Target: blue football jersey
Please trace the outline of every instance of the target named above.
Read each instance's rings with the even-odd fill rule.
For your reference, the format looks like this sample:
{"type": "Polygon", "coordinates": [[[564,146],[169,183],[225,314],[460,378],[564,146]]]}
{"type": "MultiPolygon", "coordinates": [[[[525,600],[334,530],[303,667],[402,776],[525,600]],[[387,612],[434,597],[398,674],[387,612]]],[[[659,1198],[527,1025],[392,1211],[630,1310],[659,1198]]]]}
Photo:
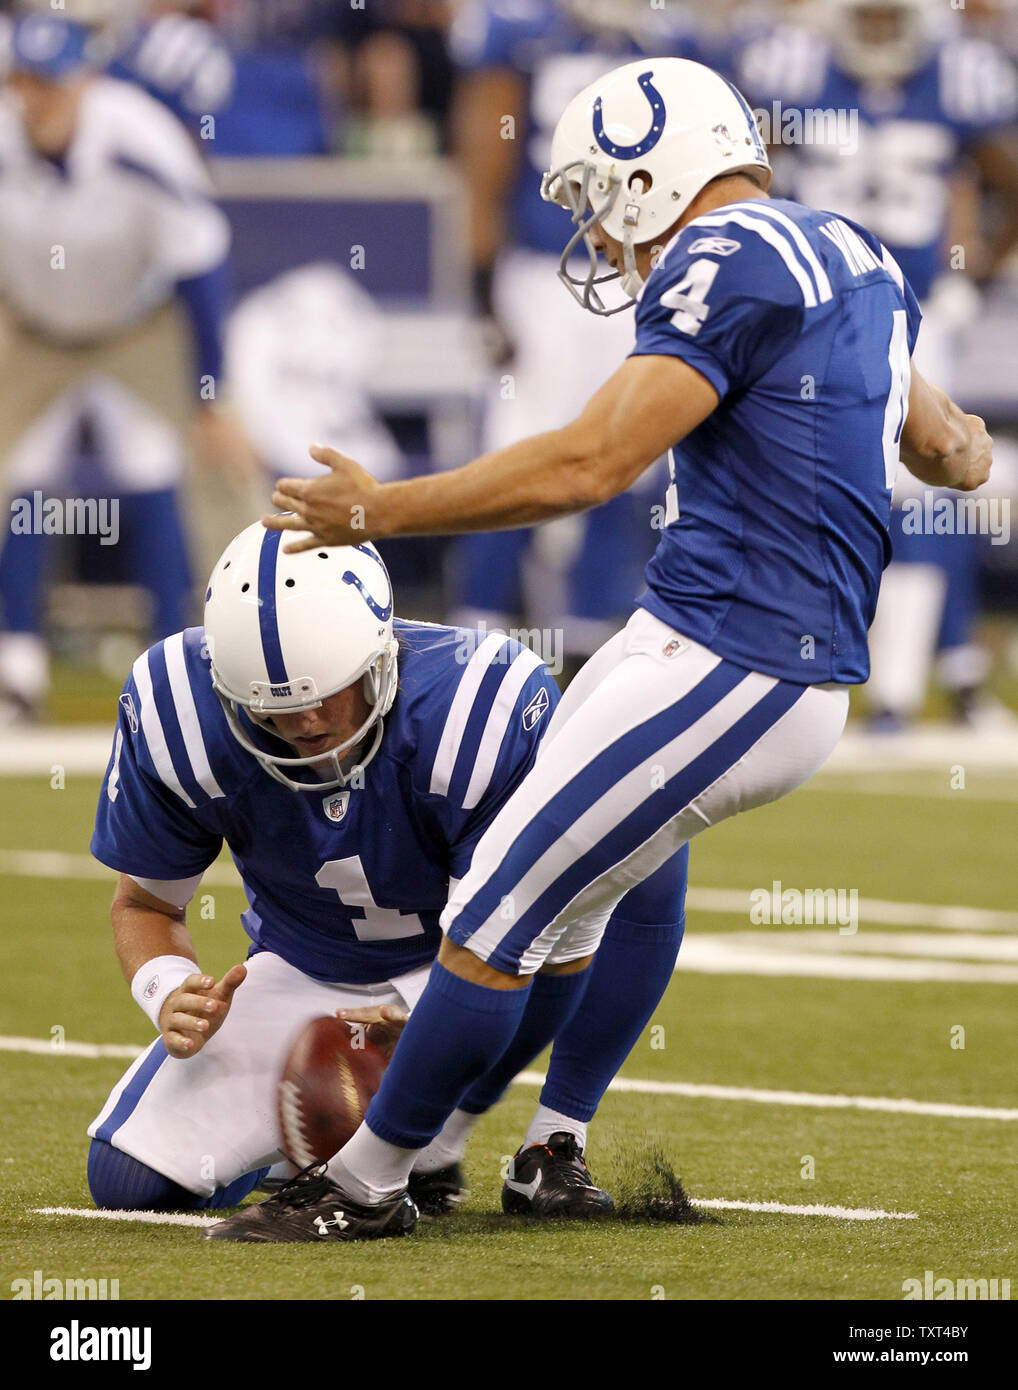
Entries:
{"type": "Polygon", "coordinates": [[[553,132],[566,106],[582,89],[610,70],[640,55],[696,57],[694,35],[688,27],[680,28],[680,17],[651,11],[648,22],[661,21],[642,43],[624,33],[581,28],[555,0],[466,0],[452,28],[452,53],[457,65],[463,69],[509,68],[524,79],[526,92],[524,125],[514,133],[520,154],[509,203],[509,242],[539,251],[560,254],[564,242],[562,210],[540,198],[541,179],[549,167],[553,132]]]}
{"type": "Polygon", "coordinates": [[[771,125],[771,138],[783,147],[775,168],[776,187],[804,204],[833,209],[871,229],[891,251],[919,299],[925,299],[936,276],[947,268],[950,182],[969,146],[1012,124],[1018,115],[1018,78],[1012,64],[984,40],[956,37],[940,45],[918,70],[894,88],[875,89],[839,68],[822,37],[786,24],[746,45],[736,63],[735,81],[771,125]]]}
{"type": "MultiPolygon", "coordinates": [[[[277,782],[233,737],[212,684],[202,628],[191,628],[150,648],[136,662],[122,694],[113,750],[102,788],[91,847],[96,858],[113,869],[144,879],[184,879],[200,874],[216,859],[225,840],[241,875],[249,905],[241,920],[256,949],[270,950],[313,978],[357,984],[383,980],[425,964],[435,956],[450,880],[464,876],[477,840],[530,767],[559,692],[548,670],[532,652],[502,635],[398,620],[399,687],[378,752],[365,769],[362,787],[296,792],[277,782]]],[[[293,751],[251,725],[249,732],[278,754],[293,751]]]]}
{"type": "Polygon", "coordinates": [[[871,233],[845,219],[784,200],[753,199],[722,207],[689,223],[668,244],[646,282],[636,310],[636,354],[679,356],[704,376],[721,396],[716,410],[671,451],[665,525],[639,603],[723,658],[758,671],[805,684],[864,681],[869,673],[866,634],[874,613],[881,572],[889,559],[888,516],[920,315],[917,302],[894,260],[871,233]]]}

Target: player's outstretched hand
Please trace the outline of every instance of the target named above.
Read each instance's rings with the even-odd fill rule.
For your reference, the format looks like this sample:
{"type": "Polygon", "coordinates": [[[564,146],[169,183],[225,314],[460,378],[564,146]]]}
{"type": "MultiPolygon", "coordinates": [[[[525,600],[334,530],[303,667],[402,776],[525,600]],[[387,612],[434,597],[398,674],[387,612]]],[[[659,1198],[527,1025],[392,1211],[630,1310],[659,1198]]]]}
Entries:
{"type": "Polygon", "coordinates": [[[311,536],[284,546],[285,552],[294,553],[324,545],[356,545],[371,537],[373,522],[371,507],[381,485],[352,459],[329,448],[314,446],[309,451],[312,458],[330,469],[329,473],[312,478],[282,478],[277,483],[271,500],[288,514],[263,517],[263,524],[269,529],[313,532],[311,536]]]}
{"type": "Polygon", "coordinates": [[[386,1060],[390,1058],[409,1016],[395,1004],[362,1008],[348,1009],[340,1009],[336,1011],[337,1016],[347,1022],[365,1025],[367,1039],[380,1050],[386,1060]]]}
{"type": "Polygon", "coordinates": [[[170,1056],[177,1059],[185,1059],[196,1055],[210,1038],[219,1030],[228,1014],[234,992],[247,976],[246,965],[239,964],[230,968],[218,982],[213,976],[196,973],[186,978],[181,985],[168,996],[161,1009],[159,1021],[164,1043],[170,1056]]]}
{"type": "Polygon", "coordinates": [[[966,457],[967,466],[961,481],[952,485],[958,489],[966,492],[975,490],[989,479],[992,463],[992,439],[987,430],[984,420],[977,415],[965,414],[965,420],[968,427],[969,435],[966,457]]]}

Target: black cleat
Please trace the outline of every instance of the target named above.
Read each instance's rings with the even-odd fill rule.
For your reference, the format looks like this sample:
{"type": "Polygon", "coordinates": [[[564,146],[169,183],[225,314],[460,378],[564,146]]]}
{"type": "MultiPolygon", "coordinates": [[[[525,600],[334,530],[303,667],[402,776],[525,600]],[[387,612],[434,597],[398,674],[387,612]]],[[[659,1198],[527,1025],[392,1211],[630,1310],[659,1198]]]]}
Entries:
{"type": "Polygon", "coordinates": [[[467,1191],[461,1164],[455,1163],[444,1168],[423,1174],[412,1172],[408,1184],[408,1193],[423,1216],[440,1216],[449,1214],[458,1209],[467,1191]]]}
{"type": "Polygon", "coordinates": [[[202,1239],[269,1243],[367,1240],[410,1234],[416,1226],[418,1210],[406,1191],[379,1205],[366,1206],[355,1203],[328,1176],[324,1164],[310,1166],[265,1201],[242,1209],[234,1215],[203,1230],[202,1239]]]}
{"type": "Polygon", "coordinates": [[[614,1202],[610,1195],[594,1185],[575,1135],[568,1132],[555,1132],[545,1145],[534,1145],[518,1151],[511,1161],[502,1192],[502,1205],[504,1213],[545,1218],[557,1217],[588,1218],[610,1215],[614,1210],[614,1202]]]}

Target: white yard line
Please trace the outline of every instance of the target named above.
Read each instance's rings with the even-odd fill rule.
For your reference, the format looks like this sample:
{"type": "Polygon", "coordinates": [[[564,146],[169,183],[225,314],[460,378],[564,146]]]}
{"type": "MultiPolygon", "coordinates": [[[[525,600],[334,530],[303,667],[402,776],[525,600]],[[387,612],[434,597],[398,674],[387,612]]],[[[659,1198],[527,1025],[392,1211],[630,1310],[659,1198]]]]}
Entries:
{"type": "Polygon", "coordinates": [[[755,1212],[810,1216],[820,1216],[853,1221],[898,1220],[918,1220],[918,1213],[885,1211],[881,1209],[857,1209],[840,1206],[827,1206],[816,1204],[787,1204],[776,1202],[758,1202],[692,1197],[689,1201],[696,1207],[707,1209],[740,1210],[755,1212]]]}
{"type": "MultiPolygon", "coordinates": [[[[1018,1108],[1007,1108],[919,1101],[908,1099],[840,1095],[707,1084],[673,1082],[617,1077],[610,1083],[609,1090],[614,1092],[681,1096],[687,1098],[747,1102],[811,1108],[848,1109],[977,1120],[1018,1121],[1018,1108]]],[[[523,1071],[515,1079],[516,1084],[544,1085],[545,1075],[534,1071],[523,1071]]]]}
{"type": "MultiPolygon", "coordinates": [[[[1018,912],[965,906],[902,902],[859,897],[857,905],[859,921],[885,925],[920,926],[927,928],[950,930],[1018,932],[1018,912]]],[[[114,882],[114,871],[100,864],[88,854],[29,850],[0,850],[0,875],[57,879],[76,879],[114,882]]],[[[733,889],[693,886],[687,892],[687,906],[690,911],[711,914],[749,916],[752,905],[749,889],[733,889]]],[[[202,882],[208,887],[240,887],[240,878],[232,862],[223,859],[206,870],[202,882]]],[[[771,885],[760,885],[769,892],[771,885]]]]}
{"type": "MultiPolygon", "coordinates": [[[[758,933],[705,935],[693,933],[684,940],[676,965],[677,973],[731,974],[753,976],[821,978],[938,983],[1018,984],[1018,964],[996,964],[937,959],[910,959],[902,956],[870,955],[848,949],[795,949],[793,944],[772,945],[765,930],[758,933]]],[[[850,936],[840,942],[853,941],[850,936]]]]}
{"type": "MultiPolygon", "coordinates": [[[[853,1096],[696,1083],[688,1083],[617,1077],[610,1083],[609,1090],[621,1093],[640,1093],[817,1108],[852,1109],[975,1120],[1018,1121],[1018,1108],[1010,1108],[936,1102],[925,1102],[904,1098],[853,1096]]],[[[135,1058],[143,1051],[142,1047],[65,1041],[61,1049],[54,1048],[49,1040],[0,1035],[0,1051],[25,1052],[50,1056],[107,1057],[135,1058]]],[[[543,1087],[545,1075],[526,1069],[515,1078],[515,1084],[543,1087]]]]}
{"type": "Polygon", "coordinates": [[[78,1217],[126,1222],[131,1221],[149,1224],[160,1224],[190,1227],[205,1227],[216,1224],[224,1218],[194,1213],[179,1213],[169,1212],[81,1209],[70,1207],[46,1207],[34,1209],[34,1214],[78,1217]]]}
{"type": "MultiPolygon", "coordinates": [[[[36,877],[50,879],[100,880],[108,882],[112,887],[116,878],[116,872],[84,853],[69,853],[58,851],[0,850],[0,873],[20,877],[36,877]]],[[[203,874],[202,884],[212,887],[241,887],[241,880],[231,860],[222,860],[211,865],[203,874]]]]}
{"type": "MultiPolygon", "coordinates": [[[[695,1197],[689,1199],[692,1205],[706,1209],[718,1209],[806,1216],[819,1216],[845,1220],[868,1221],[888,1219],[906,1220],[917,1219],[918,1214],[910,1212],[890,1212],[879,1209],[856,1209],[838,1206],[786,1204],[777,1202],[759,1202],[695,1197]]],[[[175,1225],[185,1227],[206,1227],[215,1225],[225,1218],[193,1213],[180,1213],[83,1209],[68,1207],[46,1207],[33,1210],[35,1214],[153,1224],[175,1225]]]]}
{"type": "MultiPolygon", "coordinates": [[[[913,926],[949,930],[1018,932],[1018,912],[965,906],[906,902],[859,897],[857,901],[858,921],[881,925],[913,926]]],[[[744,916],[749,923],[752,905],[751,892],[763,891],[770,895],[772,884],[763,884],[754,890],[691,886],[687,891],[687,909],[694,912],[744,916]]],[[[785,888],[810,886],[785,884],[785,888]]],[[[0,871],[4,857],[0,856],[0,871]]]]}
{"type": "Polygon", "coordinates": [[[700,940],[721,941],[753,949],[763,948],[774,953],[803,951],[852,956],[885,953],[891,956],[979,962],[1018,963],[1018,935],[1000,933],[987,935],[970,932],[887,932],[865,928],[855,933],[841,934],[836,923],[826,927],[770,929],[710,935],[695,934],[700,940]]]}
{"type": "Polygon", "coordinates": [[[135,1059],[146,1049],[132,1045],[97,1044],[17,1036],[0,1036],[0,1051],[20,1052],[57,1057],[109,1058],[135,1059]]]}

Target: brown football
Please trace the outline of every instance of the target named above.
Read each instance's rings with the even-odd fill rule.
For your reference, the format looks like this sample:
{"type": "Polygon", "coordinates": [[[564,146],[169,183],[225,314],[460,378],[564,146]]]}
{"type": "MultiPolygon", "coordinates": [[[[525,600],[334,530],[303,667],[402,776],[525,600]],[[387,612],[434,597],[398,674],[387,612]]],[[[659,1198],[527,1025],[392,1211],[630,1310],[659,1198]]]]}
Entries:
{"type": "Polygon", "coordinates": [[[329,1159],[347,1142],[360,1125],[368,1104],[380,1085],[387,1059],[365,1035],[364,1028],[330,1015],[311,1020],[300,1034],[289,1053],[279,1082],[278,1105],[282,1150],[299,1169],[329,1159]]]}

